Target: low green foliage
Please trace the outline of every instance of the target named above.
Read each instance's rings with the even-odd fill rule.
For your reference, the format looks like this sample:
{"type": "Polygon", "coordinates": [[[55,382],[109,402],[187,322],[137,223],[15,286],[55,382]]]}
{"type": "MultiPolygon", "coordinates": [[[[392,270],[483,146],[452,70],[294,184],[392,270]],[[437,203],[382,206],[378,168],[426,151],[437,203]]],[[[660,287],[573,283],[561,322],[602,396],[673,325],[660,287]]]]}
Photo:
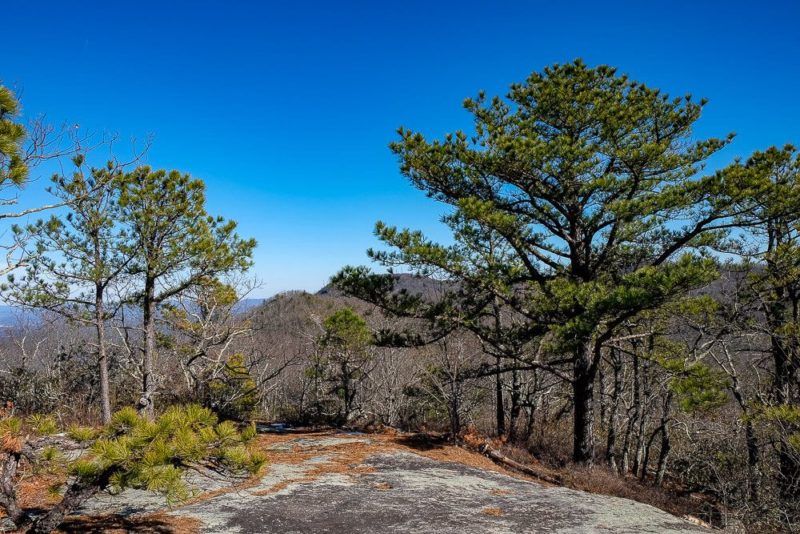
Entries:
{"type": "Polygon", "coordinates": [[[728,391],[730,384],[726,375],[717,369],[712,368],[700,361],[692,361],[687,358],[686,348],[684,344],[661,337],[657,341],[651,352],[652,359],[671,375],[668,385],[670,391],[674,394],[679,407],[683,412],[691,414],[711,411],[724,405],[729,400],[728,391]]]}
{"type": "Polygon", "coordinates": [[[55,462],[62,458],[62,454],[57,448],[50,446],[51,447],[46,447],[42,450],[40,458],[43,462],[55,462]]]}
{"type": "Polygon", "coordinates": [[[351,308],[345,307],[329,315],[323,322],[324,333],[317,341],[318,350],[311,359],[311,365],[305,369],[305,375],[314,385],[314,404],[318,415],[335,416],[338,423],[346,423],[357,409],[356,400],[361,383],[366,376],[368,364],[374,356],[370,348],[373,339],[373,335],[364,319],[351,308]],[[320,389],[323,383],[327,383],[330,388],[320,389]]]}
{"type": "MultiPolygon", "coordinates": [[[[172,406],[153,422],[141,416],[130,407],[115,413],[110,424],[101,429],[73,426],[68,433],[71,438],[87,444],[88,448],[84,454],[66,465],[68,473],[84,483],[106,485],[112,493],[129,487],[153,491],[163,494],[170,503],[189,498],[190,493],[184,482],[184,474],[189,468],[210,469],[238,475],[257,473],[266,462],[266,455],[250,444],[257,433],[252,425],[240,433],[235,424],[229,421],[220,422],[210,410],[196,405],[172,406]]],[[[46,449],[39,455],[42,461],[53,462],[59,458],[57,451],[46,449]]],[[[1,423],[13,431],[18,426],[10,420],[5,420],[1,423]]]]}
{"type": "Polygon", "coordinates": [[[700,363],[687,364],[682,362],[670,362],[666,368],[677,372],[670,382],[670,388],[676,395],[679,406],[685,413],[694,413],[709,410],[723,406],[728,400],[727,390],[728,382],[720,373],[716,372],[709,367],[700,363]]]}
{"type": "Polygon", "coordinates": [[[13,436],[17,436],[21,434],[23,425],[22,420],[17,417],[8,417],[0,420],[0,437],[13,436]]]}
{"type": "Polygon", "coordinates": [[[790,447],[794,450],[794,454],[800,457],[800,406],[784,404],[779,405],[758,405],[754,407],[752,412],[746,420],[757,423],[761,423],[772,429],[790,447]]]}
{"type": "Polygon", "coordinates": [[[99,432],[96,428],[74,425],[69,428],[67,432],[67,436],[76,441],[81,442],[86,442],[90,441],[94,439],[98,436],[99,432]]]}
{"type": "Polygon", "coordinates": [[[53,416],[47,415],[33,414],[26,419],[26,423],[34,429],[38,434],[47,435],[56,433],[59,429],[58,424],[53,416]]]}
{"type": "Polygon", "coordinates": [[[787,425],[800,425],[800,407],[788,405],[779,405],[775,406],[763,406],[758,410],[756,412],[756,418],[765,421],[787,425]]]}
{"type": "Polygon", "coordinates": [[[163,493],[171,502],[188,497],[188,491],[182,481],[182,476],[186,468],[200,464],[229,470],[236,473],[255,473],[265,464],[265,457],[246,444],[253,435],[249,432],[244,437],[230,421],[218,422],[216,416],[209,410],[196,405],[182,407],[171,407],[153,422],[127,411],[116,414],[110,429],[92,445],[88,458],[79,466],[87,477],[96,476],[97,472],[113,471],[111,482],[112,489],[120,490],[126,487],[135,487],[163,493]]]}

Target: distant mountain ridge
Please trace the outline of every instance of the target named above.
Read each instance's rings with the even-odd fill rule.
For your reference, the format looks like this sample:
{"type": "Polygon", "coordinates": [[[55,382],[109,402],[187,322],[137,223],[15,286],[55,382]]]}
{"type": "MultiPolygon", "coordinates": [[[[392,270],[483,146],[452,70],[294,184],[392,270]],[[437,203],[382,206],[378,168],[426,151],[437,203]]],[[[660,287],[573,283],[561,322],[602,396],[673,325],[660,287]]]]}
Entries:
{"type": "MultiPolygon", "coordinates": [[[[396,273],[392,275],[395,279],[395,291],[405,291],[411,295],[432,296],[442,291],[448,283],[437,279],[409,273],[396,273]]],[[[328,284],[318,291],[316,294],[321,296],[338,297],[344,296],[344,292],[330,284],[328,284]]]]}
{"type": "Polygon", "coordinates": [[[14,306],[6,305],[0,305],[0,329],[5,328],[12,328],[19,325],[24,320],[35,316],[35,312],[14,306]]]}
{"type": "MultiPolygon", "coordinates": [[[[18,306],[6,305],[0,305],[0,329],[13,328],[28,320],[35,318],[39,312],[18,306]]],[[[233,307],[234,313],[244,313],[265,303],[269,299],[261,298],[249,298],[241,300],[233,307]]]]}
{"type": "Polygon", "coordinates": [[[253,308],[260,306],[265,303],[269,299],[265,298],[248,298],[240,300],[233,308],[234,313],[242,313],[248,311],[253,308]]]}

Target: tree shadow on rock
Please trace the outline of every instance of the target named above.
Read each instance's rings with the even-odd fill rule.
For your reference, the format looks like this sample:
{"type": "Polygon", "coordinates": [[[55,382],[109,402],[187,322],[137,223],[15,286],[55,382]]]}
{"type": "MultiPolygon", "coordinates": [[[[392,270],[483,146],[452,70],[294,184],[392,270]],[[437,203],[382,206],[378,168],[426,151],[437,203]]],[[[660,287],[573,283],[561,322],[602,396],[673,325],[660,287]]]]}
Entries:
{"type": "Polygon", "coordinates": [[[68,517],[57,531],[67,534],[102,534],[106,533],[119,534],[134,532],[138,534],[194,534],[199,532],[201,524],[198,520],[159,513],[142,516],[124,516],[113,514],[94,516],[76,516],[68,517]]]}
{"type": "Polygon", "coordinates": [[[395,441],[399,444],[420,451],[427,451],[436,449],[440,449],[449,444],[446,435],[427,433],[417,433],[409,435],[397,437],[395,441]]]}

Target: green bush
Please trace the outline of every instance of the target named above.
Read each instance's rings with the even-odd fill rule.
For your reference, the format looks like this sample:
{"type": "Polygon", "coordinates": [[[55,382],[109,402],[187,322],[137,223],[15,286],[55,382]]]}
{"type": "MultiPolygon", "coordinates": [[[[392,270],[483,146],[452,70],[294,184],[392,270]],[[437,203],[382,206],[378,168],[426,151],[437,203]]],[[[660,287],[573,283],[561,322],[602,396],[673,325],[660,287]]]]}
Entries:
{"type": "Polygon", "coordinates": [[[241,420],[249,418],[256,409],[258,402],[258,389],[255,381],[252,377],[246,363],[243,355],[237,353],[231,356],[221,374],[209,382],[207,388],[205,396],[205,404],[212,407],[216,413],[225,418],[241,420]]]}
{"type": "MultiPolygon", "coordinates": [[[[257,434],[252,426],[240,432],[232,422],[219,420],[211,410],[198,405],[172,406],[154,420],[148,420],[130,407],[117,412],[107,426],[97,429],[75,426],[68,431],[69,436],[87,446],[87,450],[76,459],[67,462],[53,447],[43,447],[36,455],[33,466],[50,468],[59,463],[73,477],[65,490],[60,504],[34,520],[24,512],[13,519],[20,527],[33,520],[32,532],[53,530],[68,513],[94,494],[105,489],[115,493],[129,487],[150,490],[164,495],[168,502],[173,503],[190,497],[190,491],[184,481],[185,471],[212,469],[217,472],[240,476],[247,476],[259,472],[266,462],[266,455],[254,447],[252,441],[257,434]]],[[[17,463],[24,457],[32,460],[35,449],[30,444],[39,437],[29,436],[18,418],[0,419],[0,454],[17,463]]],[[[52,431],[54,422],[44,417],[29,418],[29,426],[52,431]]],[[[4,495],[6,502],[17,499],[14,491],[4,495]]]]}

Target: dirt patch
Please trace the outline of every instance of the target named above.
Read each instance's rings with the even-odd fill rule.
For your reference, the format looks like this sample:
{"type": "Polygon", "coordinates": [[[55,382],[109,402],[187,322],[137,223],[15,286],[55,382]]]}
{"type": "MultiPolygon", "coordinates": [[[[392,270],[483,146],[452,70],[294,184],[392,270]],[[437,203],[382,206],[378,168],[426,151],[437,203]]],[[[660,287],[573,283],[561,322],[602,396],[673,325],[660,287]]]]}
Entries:
{"type": "Polygon", "coordinates": [[[495,507],[488,507],[481,510],[481,512],[485,515],[495,517],[500,517],[504,515],[503,511],[499,508],[495,507]]]}

